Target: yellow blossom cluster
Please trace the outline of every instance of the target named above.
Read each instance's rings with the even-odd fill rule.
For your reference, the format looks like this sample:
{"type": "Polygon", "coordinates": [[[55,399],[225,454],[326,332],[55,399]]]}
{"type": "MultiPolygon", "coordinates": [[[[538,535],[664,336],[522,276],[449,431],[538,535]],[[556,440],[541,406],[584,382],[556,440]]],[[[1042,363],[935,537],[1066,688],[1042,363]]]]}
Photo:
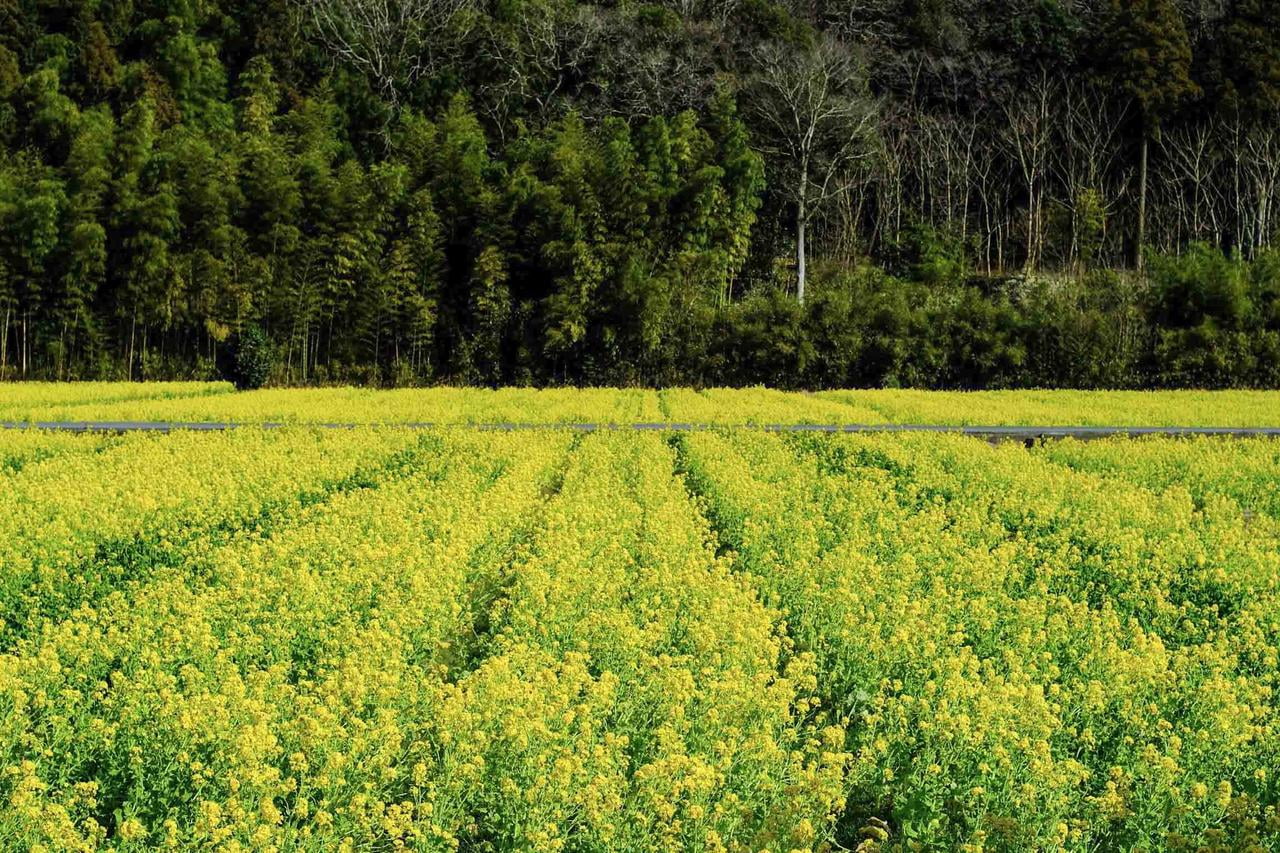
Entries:
{"type": "Polygon", "coordinates": [[[867,407],[881,413],[886,422],[906,424],[936,424],[1036,426],[1140,426],[1271,427],[1280,425],[1280,395],[1273,391],[1129,391],[1025,390],[946,392],[900,389],[820,392],[817,396],[825,400],[867,407]]]}
{"type": "MultiPolygon", "coordinates": [[[[1280,850],[1280,445],[1265,440],[1116,440],[996,446],[950,434],[833,435],[726,429],[680,433],[364,428],[107,435],[0,433],[0,849],[292,851],[375,850],[505,851],[1162,850],[1280,850]]],[[[347,389],[317,389],[296,415],[336,394],[380,418],[430,399],[462,419],[544,401],[550,416],[586,420],[592,406],[631,419],[699,420],[754,410],[766,422],[796,399],[800,418],[827,419],[831,398],[757,391],[553,392],[407,391],[394,403],[347,389]]],[[[255,395],[212,392],[154,405],[252,404],[255,395]]]]}
{"type": "Polygon", "coordinates": [[[793,648],[779,630],[778,614],[763,606],[751,586],[714,549],[706,522],[677,475],[673,450],[655,435],[597,434],[582,440],[532,545],[511,567],[505,592],[491,608],[491,646],[487,659],[449,692],[440,710],[439,763],[429,787],[438,803],[454,804],[436,813],[462,849],[557,850],[784,850],[813,848],[826,837],[843,802],[843,735],[828,725],[817,700],[812,656],[793,648]]]}
{"type": "Polygon", "coordinates": [[[1224,498],[1236,505],[1225,509],[1238,511],[1249,520],[1280,517],[1280,443],[1265,438],[1222,441],[1201,437],[1174,442],[1148,438],[1124,442],[1083,442],[1071,440],[1047,443],[1037,449],[1038,454],[1078,470],[1135,483],[1160,492],[1175,488],[1187,489],[1194,501],[1201,504],[1224,498]]]}
{"type": "Polygon", "coordinates": [[[8,477],[19,472],[22,468],[68,453],[94,453],[100,451],[112,443],[112,437],[102,433],[84,435],[70,432],[52,432],[32,430],[0,430],[0,477],[8,477]]]}
{"type": "Polygon", "coordinates": [[[819,395],[760,388],[743,389],[670,389],[659,392],[666,421],[694,424],[747,425],[763,426],[793,424],[880,424],[890,421],[884,413],[857,400],[855,394],[845,398],[826,398],[819,395]]]}
{"type": "MultiPolygon", "coordinates": [[[[263,423],[341,423],[518,424],[635,423],[663,421],[658,392],[637,389],[509,388],[497,389],[440,387],[425,389],[380,390],[371,388],[339,387],[335,388],[267,389],[238,393],[136,398],[115,401],[86,397],[80,404],[31,405],[13,420],[137,421],[263,423]]],[[[0,387],[0,395],[23,396],[26,385],[0,387]]]]}

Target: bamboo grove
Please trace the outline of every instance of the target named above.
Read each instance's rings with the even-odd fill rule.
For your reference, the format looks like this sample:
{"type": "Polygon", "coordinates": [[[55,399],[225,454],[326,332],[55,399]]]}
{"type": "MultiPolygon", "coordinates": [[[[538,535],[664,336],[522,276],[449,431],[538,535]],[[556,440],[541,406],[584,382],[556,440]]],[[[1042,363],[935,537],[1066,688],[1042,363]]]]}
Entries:
{"type": "Polygon", "coordinates": [[[885,0],[796,3],[774,0],[590,3],[568,0],[10,0],[0,6],[0,376],[32,378],[208,378],[247,329],[267,341],[273,382],[700,384],[1002,386],[1273,386],[1280,375],[1280,267],[1270,255],[1280,190],[1280,12],[1267,0],[885,0]]]}

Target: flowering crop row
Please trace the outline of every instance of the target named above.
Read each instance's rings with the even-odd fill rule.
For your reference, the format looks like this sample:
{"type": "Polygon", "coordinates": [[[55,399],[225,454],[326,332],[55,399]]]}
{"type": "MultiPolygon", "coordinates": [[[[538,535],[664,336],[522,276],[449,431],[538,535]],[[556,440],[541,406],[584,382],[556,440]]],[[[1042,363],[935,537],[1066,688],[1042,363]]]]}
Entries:
{"type": "Polygon", "coordinates": [[[8,430],[0,432],[0,477],[8,477],[29,465],[67,453],[93,453],[110,446],[112,439],[104,434],[83,435],[74,433],[58,433],[42,431],[8,430]]]}
{"type": "Polygon", "coordinates": [[[89,382],[59,383],[32,382],[0,384],[0,421],[17,421],[47,419],[56,420],[75,419],[64,416],[74,407],[90,404],[103,407],[119,403],[188,398],[230,393],[233,389],[230,384],[217,382],[89,382]]]}
{"type": "Polygon", "coordinates": [[[492,608],[492,643],[485,661],[461,681],[440,712],[444,755],[434,795],[456,807],[453,835],[468,849],[561,850],[779,850],[811,848],[824,837],[841,801],[842,754],[839,730],[820,726],[811,656],[790,649],[775,613],[762,605],[752,587],[714,554],[707,525],[673,470],[673,452],[655,436],[614,435],[588,436],[578,450],[558,496],[549,503],[542,532],[511,569],[506,592],[492,608]]]}
{"type": "Polygon", "coordinates": [[[1280,425],[1280,395],[1273,391],[1082,391],[1073,390],[946,392],[895,389],[823,392],[816,396],[824,400],[875,408],[887,422],[909,424],[1073,426],[1143,426],[1268,427],[1280,425]]]}
{"type": "Polygon", "coordinates": [[[181,422],[208,421],[243,423],[422,423],[445,424],[541,423],[545,424],[657,422],[663,420],[657,391],[611,389],[449,388],[382,390],[366,388],[267,389],[241,393],[114,399],[89,395],[79,401],[64,400],[53,406],[36,399],[24,409],[18,405],[28,386],[0,386],[0,399],[9,396],[16,421],[115,421],[132,420],[181,422]]]}
{"type": "Polygon", "coordinates": [[[1246,518],[1261,513],[1280,521],[1280,443],[1270,439],[1223,441],[1202,438],[1183,442],[1141,440],[1125,442],[1086,442],[1068,441],[1047,443],[1036,451],[1039,455],[1076,469],[1145,486],[1157,491],[1179,488],[1186,489],[1194,501],[1201,504],[1224,498],[1235,502],[1246,518]]]}
{"type": "Polygon", "coordinates": [[[245,430],[212,435],[178,434],[166,438],[136,433],[108,441],[91,435],[50,441],[52,449],[84,444],[82,450],[54,455],[5,478],[0,501],[0,642],[7,645],[46,616],[62,612],[119,584],[145,575],[159,565],[181,565],[190,572],[213,543],[246,525],[261,526],[274,514],[287,516],[299,502],[315,500],[366,468],[367,476],[380,476],[381,465],[422,441],[421,436],[405,431],[364,432],[354,440],[351,434],[317,430],[293,434],[245,430]]]}
{"type": "Polygon", "coordinates": [[[746,389],[708,389],[700,391],[689,389],[671,389],[660,392],[664,412],[670,422],[701,424],[740,424],[763,425],[790,424],[878,424],[890,421],[884,413],[857,399],[857,392],[845,398],[826,398],[814,395],[760,388],[746,389]]]}

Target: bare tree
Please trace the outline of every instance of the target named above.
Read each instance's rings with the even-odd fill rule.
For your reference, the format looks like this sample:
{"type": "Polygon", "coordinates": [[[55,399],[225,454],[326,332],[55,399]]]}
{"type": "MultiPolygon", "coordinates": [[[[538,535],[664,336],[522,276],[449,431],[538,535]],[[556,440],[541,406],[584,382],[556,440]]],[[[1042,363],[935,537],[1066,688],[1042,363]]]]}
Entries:
{"type": "Polygon", "coordinates": [[[631,118],[674,114],[686,109],[699,110],[715,92],[717,70],[715,60],[704,39],[690,38],[708,27],[686,21],[675,31],[652,32],[639,25],[633,8],[605,12],[609,17],[598,42],[597,57],[603,79],[609,80],[609,86],[588,85],[587,90],[595,95],[580,106],[585,114],[594,116],[615,115],[631,118]]]}
{"type": "Polygon", "coordinates": [[[1026,269],[1033,272],[1039,264],[1043,239],[1043,213],[1046,175],[1051,151],[1053,106],[1058,92],[1057,85],[1050,77],[1047,71],[1042,69],[1039,77],[1018,97],[1004,105],[1006,120],[1004,138],[1026,188],[1027,198],[1026,227],[1026,269]]]}
{"type": "Polygon", "coordinates": [[[1005,171],[1002,167],[1003,160],[994,149],[994,143],[988,140],[980,140],[972,177],[974,190],[980,209],[979,229],[982,239],[982,253],[985,270],[990,275],[997,269],[1003,269],[1003,254],[1001,221],[1003,200],[1008,191],[1009,181],[1005,179],[1005,171]]]}
{"type": "Polygon", "coordinates": [[[531,108],[541,118],[551,114],[574,73],[584,65],[602,37],[604,22],[595,9],[568,2],[549,2],[524,7],[516,14],[491,23],[475,40],[474,56],[483,65],[490,81],[479,94],[480,107],[488,114],[499,133],[505,135],[510,126],[512,115],[531,108]]]}
{"type": "Polygon", "coordinates": [[[392,106],[397,106],[405,87],[442,67],[471,25],[475,0],[293,0],[309,18],[318,33],[337,60],[365,73],[392,106]]]}
{"type": "Polygon", "coordinates": [[[1106,90],[1092,83],[1072,80],[1067,82],[1062,94],[1060,137],[1052,163],[1057,181],[1066,191],[1072,216],[1072,242],[1070,257],[1074,264],[1081,264],[1080,250],[1085,236],[1082,232],[1081,207],[1096,201],[1100,207],[1096,212],[1101,214],[1104,241],[1107,222],[1123,200],[1125,180],[1122,170],[1118,168],[1120,133],[1126,119],[1126,106],[1115,103],[1106,90]]]}
{"type": "Polygon", "coordinates": [[[979,134],[978,125],[972,118],[945,114],[937,116],[921,115],[919,126],[918,185],[929,223],[949,228],[958,227],[962,243],[968,239],[968,214],[972,195],[975,148],[979,134]]]}
{"type": "Polygon", "coordinates": [[[871,156],[870,139],[877,107],[867,94],[863,64],[847,46],[830,36],[823,36],[805,50],[788,45],[768,44],[754,53],[757,67],[749,91],[749,104],[762,123],[768,145],[786,175],[784,193],[796,206],[795,224],[797,245],[798,301],[804,302],[806,279],[806,228],[827,202],[845,190],[854,165],[871,156]]]}
{"type": "Polygon", "coordinates": [[[901,0],[844,0],[844,2],[831,3],[825,9],[825,17],[843,37],[854,43],[876,45],[891,45],[899,40],[899,23],[901,16],[901,0]]]}
{"type": "Polygon", "coordinates": [[[1230,187],[1229,197],[1224,201],[1227,213],[1223,216],[1233,218],[1230,239],[1247,257],[1270,245],[1277,232],[1277,206],[1280,202],[1280,114],[1273,113],[1254,118],[1236,110],[1218,122],[1218,142],[1230,179],[1222,182],[1230,187]]]}
{"type": "Polygon", "coordinates": [[[1250,253],[1267,248],[1276,231],[1276,207],[1280,199],[1280,128],[1273,120],[1261,122],[1247,137],[1245,146],[1246,182],[1251,189],[1252,203],[1252,221],[1248,230],[1250,237],[1248,248],[1250,253]]]}
{"type": "Polygon", "coordinates": [[[1222,157],[1218,139],[1218,126],[1216,122],[1201,121],[1180,127],[1162,136],[1159,143],[1172,201],[1177,209],[1182,233],[1178,235],[1179,241],[1185,238],[1194,241],[1210,239],[1221,241],[1221,231],[1217,213],[1218,177],[1222,157]]]}
{"type": "Polygon", "coordinates": [[[702,19],[715,22],[720,28],[724,28],[736,13],[741,4],[742,0],[665,0],[660,5],[667,7],[681,15],[685,20],[702,19]]]}

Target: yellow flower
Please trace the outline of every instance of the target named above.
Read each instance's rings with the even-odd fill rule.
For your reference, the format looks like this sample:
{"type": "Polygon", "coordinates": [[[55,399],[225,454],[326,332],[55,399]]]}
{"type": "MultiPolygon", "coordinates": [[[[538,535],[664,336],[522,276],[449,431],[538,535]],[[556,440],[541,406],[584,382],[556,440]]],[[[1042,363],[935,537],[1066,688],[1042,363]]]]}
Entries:
{"type": "Polygon", "coordinates": [[[135,819],[129,818],[121,822],[118,828],[117,833],[122,840],[129,841],[135,841],[144,839],[147,834],[146,830],[142,823],[135,819]]]}

